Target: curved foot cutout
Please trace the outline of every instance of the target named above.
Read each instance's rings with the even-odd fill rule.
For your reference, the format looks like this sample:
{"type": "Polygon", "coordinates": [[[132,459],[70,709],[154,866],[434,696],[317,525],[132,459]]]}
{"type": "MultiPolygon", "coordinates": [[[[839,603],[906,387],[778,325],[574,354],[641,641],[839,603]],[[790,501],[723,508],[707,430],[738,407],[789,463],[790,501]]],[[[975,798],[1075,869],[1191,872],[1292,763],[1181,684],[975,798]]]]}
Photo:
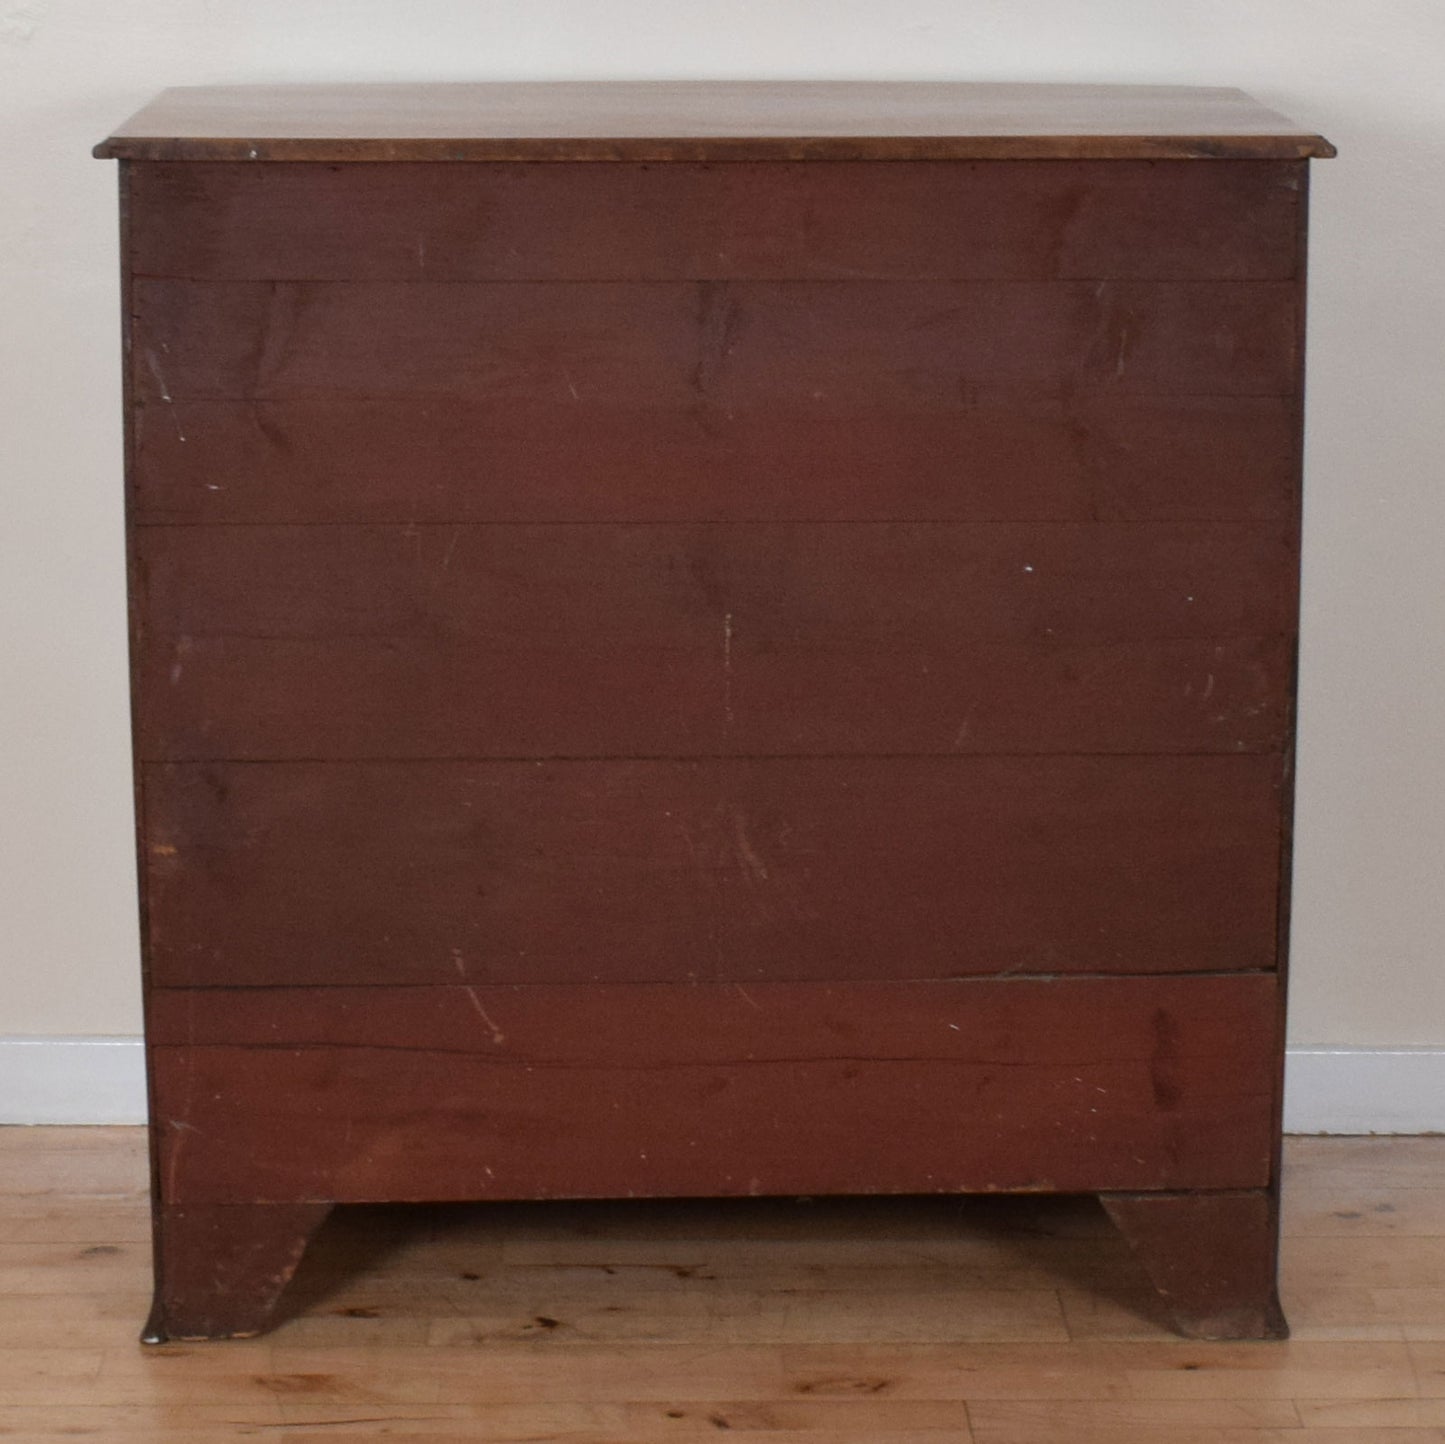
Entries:
{"type": "Polygon", "coordinates": [[[141,1337],[143,1343],[245,1337],[261,1333],[271,1324],[284,1288],[293,1275],[309,1241],[330,1210],[330,1203],[160,1206],[156,1209],[155,1230],[156,1291],[152,1310],[141,1337]]]}
{"type": "Polygon", "coordinates": [[[1265,1190],[1228,1192],[1100,1194],[1100,1201],[1128,1241],[1162,1297],[1179,1332],[1188,1337],[1209,1340],[1284,1339],[1289,1330],[1279,1303],[1277,1288],[1278,1215],[1275,1197],[1265,1190]]]}

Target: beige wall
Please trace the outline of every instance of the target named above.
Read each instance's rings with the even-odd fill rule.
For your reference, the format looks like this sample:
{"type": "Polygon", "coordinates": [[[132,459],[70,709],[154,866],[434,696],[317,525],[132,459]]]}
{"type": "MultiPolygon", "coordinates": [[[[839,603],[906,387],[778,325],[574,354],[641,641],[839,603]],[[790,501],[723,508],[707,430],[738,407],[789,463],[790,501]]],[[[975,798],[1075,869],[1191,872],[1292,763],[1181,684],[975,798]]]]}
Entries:
{"type": "Polygon", "coordinates": [[[878,0],[329,0],[0,0],[0,794],[0,1034],[132,1033],[139,1025],[128,783],[122,576],[114,167],[87,159],[88,146],[161,86],[210,82],[648,76],[956,78],[1236,84],[1333,138],[1342,158],[1316,167],[1309,454],[1293,1032],[1296,1043],[1445,1044],[1445,763],[1440,750],[1445,673],[1441,551],[1445,516],[1440,414],[1445,410],[1445,3],[1403,0],[878,0]]]}

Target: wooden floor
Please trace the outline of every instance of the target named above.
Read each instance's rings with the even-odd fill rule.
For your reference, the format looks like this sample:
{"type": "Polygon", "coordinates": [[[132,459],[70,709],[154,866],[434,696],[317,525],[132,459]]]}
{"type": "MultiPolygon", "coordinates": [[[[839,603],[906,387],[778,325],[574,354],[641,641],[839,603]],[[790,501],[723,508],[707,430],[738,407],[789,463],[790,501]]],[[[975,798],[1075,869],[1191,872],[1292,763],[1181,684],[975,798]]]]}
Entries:
{"type": "Polygon", "coordinates": [[[1293,1139],[1287,1150],[1284,1292],[1295,1339],[1285,1344],[1209,1345],[1180,1341],[1164,1330],[1145,1282],[1091,1199],[945,1199],[688,1201],[342,1209],[324,1228],[292,1290],[290,1318],[263,1340],[143,1349],[136,1341],[149,1298],[144,1139],[140,1129],[0,1129],[0,1439],[351,1441],[382,1438],[635,1444],[727,1439],[788,1444],[1404,1444],[1445,1440],[1445,1139],[1293,1139]]]}

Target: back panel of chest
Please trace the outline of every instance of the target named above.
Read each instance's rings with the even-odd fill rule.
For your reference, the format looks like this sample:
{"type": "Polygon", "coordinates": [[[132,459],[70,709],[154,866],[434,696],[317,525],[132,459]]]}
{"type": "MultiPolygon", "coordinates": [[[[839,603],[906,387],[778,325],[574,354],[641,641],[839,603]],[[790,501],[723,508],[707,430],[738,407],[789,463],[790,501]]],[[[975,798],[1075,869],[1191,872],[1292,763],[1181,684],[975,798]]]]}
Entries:
{"type": "Polygon", "coordinates": [[[400,1198],[1017,1188],[1261,1191],[1274,1183],[1296,601],[1304,162],[1035,161],[697,163],[126,163],[133,654],[159,1204],[174,1211],[400,1198]]]}

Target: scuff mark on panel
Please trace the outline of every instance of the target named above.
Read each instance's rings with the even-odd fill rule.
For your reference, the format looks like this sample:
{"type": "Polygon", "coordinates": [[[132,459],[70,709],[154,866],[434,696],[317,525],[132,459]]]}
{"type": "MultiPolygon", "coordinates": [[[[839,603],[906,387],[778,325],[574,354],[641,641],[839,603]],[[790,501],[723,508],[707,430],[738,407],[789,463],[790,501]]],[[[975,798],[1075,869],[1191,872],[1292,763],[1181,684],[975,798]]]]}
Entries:
{"type": "Polygon", "coordinates": [[[267,304],[261,312],[254,353],[254,378],[250,394],[263,400],[271,384],[280,374],[291,348],[294,334],[305,297],[302,287],[292,282],[271,282],[267,304]]]}
{"type": "Polygon", "coordinates": [[[174,648],[174,657],[169,670],[169,682],[173,687],[179,684],[183,674],[184,660],[194,649],[194,644],[191,638],[184,635],[177,639],[174,648]]]}
{"type": "Polygon", "coordinates": [[[473,987],[468,986],[464,990],[478,1015],[489,1030],[493,1042],[498,1045],[505,1043],[506,1036],[486,1011],[473,987]]]}
{"type": "Polygon", "coordinates": [[[731,299],[726,282],[706,281],[699,283],[698,316],[698,351],[692,377],[692,387],[700,399],[707,400],[711,398],[728,357],[735,347],[739,318],[736,303],[731,299]]]}
{"type": "Polygon", "coordinates": [[[752,879],[765,882],[770,878],[767,866],[755,849],[748,834],[745,815],[739,810],[733,809],[734,829],[738,858],[746,873],[752,879]]]}
{"type": "Polygon", "coordinates": [[[1088,365],[1109,369],[1115,381],[1123,380],[1130,354],[1137,339],[1137,318],[1119,298],[1107,282],[1100,281],[1095,285],[1093,293],[1099,312],[1088,350],[1088,365]]]}
{"type": "Polygon", "coordinates": [[[1052,207],[1044,223],[1047,228],[1048,246],[1046,265],[1048,274],[1055,279],[1072,279],[1065,267],[1071,237],[1070,233],[1091,194],[1087,186],[1073,186],[1068,189],[1057,206],[1052,207]]]}
{"type": "MultiPolygon", "coordinates": [[[[154,350],[148,347],[145,353],[147,366],[155,380],[162,402],[168,407],[173,408],[174,404],[173,398],[169,392],[159,359],[154,350]]],[[[170,412],[175,429],[178,441],[184,443],[186,439],[178,418],[172,408],[170,412]]]]}
{"type": "MultiPolygon", "coordinates": [[[[168,1118],[170,1136],[166,1145],[169,1151],[165,1173],[164,1187],[161,1202],[175,1203],[178,1197],[177,1188],[184,1149],[188,1134],[201,1132],[188,1122],[195,1100],[196,1078],[194,1066],[188,1063],[185,1067],[185,1081],[178,1115],[168,1118]]],[[[194,1040],[194,1017],[188,1015],[188,1034],[194,1040]]]]}

